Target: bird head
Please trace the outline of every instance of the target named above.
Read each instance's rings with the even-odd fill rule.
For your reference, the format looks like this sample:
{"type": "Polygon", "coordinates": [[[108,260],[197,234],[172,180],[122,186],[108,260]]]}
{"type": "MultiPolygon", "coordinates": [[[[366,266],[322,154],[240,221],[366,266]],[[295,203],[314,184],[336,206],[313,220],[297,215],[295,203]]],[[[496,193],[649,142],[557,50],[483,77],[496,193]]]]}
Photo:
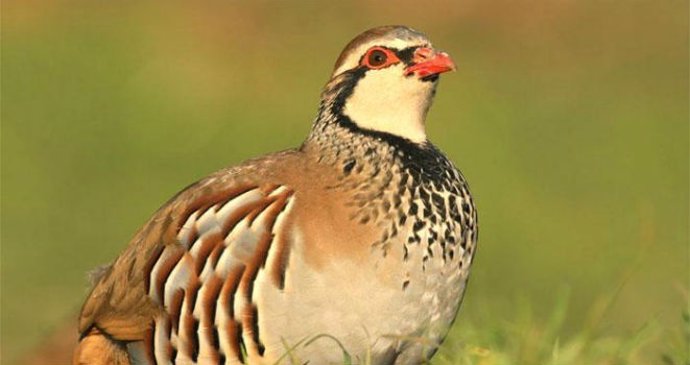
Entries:
{"type": "Polygon", "coordinates": [[[415,143],[424,143],[426,139],[424,122],[435,92],[436,85],[440,74],[456,68],[449,55],[434,48],[424,34],[403,26],[385,26],[371,29],[354,38],[343,50],[335,65],[331,80],[326,87],[323,97],[331,107],[331,112],[352,126],[364,131],[380,132],[404,138],[415,143]]]}

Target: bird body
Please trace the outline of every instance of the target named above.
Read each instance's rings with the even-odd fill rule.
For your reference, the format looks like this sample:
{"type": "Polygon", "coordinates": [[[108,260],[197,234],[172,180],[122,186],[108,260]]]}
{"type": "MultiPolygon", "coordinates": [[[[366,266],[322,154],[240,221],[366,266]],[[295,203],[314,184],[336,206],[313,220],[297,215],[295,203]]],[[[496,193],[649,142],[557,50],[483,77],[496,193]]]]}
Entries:
{"type": "Polygon", "coordinates": [[[97,281],[82,310],[79,327],[82,339],[75,353],[75,364],[273,364],[291,354],[311,364],[343,363],[343,350],[360,362],[368,358],[371,364],[418,364],[432,356],[456,316],[469,273],[477,236],[476,211],[464,177],[438,149],[426,140],[423,125],[439,74],[453,67],[447,55],[434,51],[424,35],[403,26],[374,28],[357,37],[345,48],[323,93],[319,113],[308,138],[300,148],[264,156],[215,173],[186,188],[163,206],[135,236],[128,247],[97,281]]]}

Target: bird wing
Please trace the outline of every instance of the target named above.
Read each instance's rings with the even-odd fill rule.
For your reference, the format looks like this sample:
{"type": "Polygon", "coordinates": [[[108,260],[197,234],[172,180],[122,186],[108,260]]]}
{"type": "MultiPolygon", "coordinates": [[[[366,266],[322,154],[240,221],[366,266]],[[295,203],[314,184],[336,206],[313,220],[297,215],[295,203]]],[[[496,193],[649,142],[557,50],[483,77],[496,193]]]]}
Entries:
{"type": "Polygon", "coordinates": [[[257,309],[252,300],[252,292],[258,273],[264,271],[263,279],[282,289],[289,250],[286,223],[289,207],[293,199],[293,189],[279,184],[259,184],[215,175],[186,189],[161,208],[138,233],[125,251],[99,279],[82,309],[79,326],[83,339],[92,334],[101,335],[122,345],[137,342],[141,344],[135,357],[144,356],[151,363],[166,363],[173,358],[197,361],[197,357],[218,359],[222,356],[233,356],[241,360],[243,352],[263,352],[263,346],[258,340],[257,309]]]}

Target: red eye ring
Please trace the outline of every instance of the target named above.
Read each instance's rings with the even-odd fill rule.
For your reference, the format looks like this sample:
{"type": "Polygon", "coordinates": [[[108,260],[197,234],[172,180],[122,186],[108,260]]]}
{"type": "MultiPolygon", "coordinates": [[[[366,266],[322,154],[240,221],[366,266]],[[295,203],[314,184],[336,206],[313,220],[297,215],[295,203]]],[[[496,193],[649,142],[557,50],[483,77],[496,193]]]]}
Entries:
{"type": "Polygon", "coordinates": [[[394,52],[389,49],[382,47],[373,47],[368,50],[362,59],[361,65],[366,67],[370,69],[379,69],[384,68],[396,63],[400,62],[400,60],[394,52]]]}

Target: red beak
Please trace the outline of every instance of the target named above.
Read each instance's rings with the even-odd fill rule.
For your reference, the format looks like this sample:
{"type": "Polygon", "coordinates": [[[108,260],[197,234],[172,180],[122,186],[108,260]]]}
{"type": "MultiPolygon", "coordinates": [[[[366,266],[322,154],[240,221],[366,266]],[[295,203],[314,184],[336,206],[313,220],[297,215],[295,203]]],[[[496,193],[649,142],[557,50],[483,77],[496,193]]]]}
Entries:
{"type": "Polygon", "coordinates": [[[405,69],[404,75],[414,74],[420,79],[456,69],[455,65],[449,55],[444,52],[438,52],[430,48],[420,47],[415,52],[413,58],[413,64],[405,69]]]}

